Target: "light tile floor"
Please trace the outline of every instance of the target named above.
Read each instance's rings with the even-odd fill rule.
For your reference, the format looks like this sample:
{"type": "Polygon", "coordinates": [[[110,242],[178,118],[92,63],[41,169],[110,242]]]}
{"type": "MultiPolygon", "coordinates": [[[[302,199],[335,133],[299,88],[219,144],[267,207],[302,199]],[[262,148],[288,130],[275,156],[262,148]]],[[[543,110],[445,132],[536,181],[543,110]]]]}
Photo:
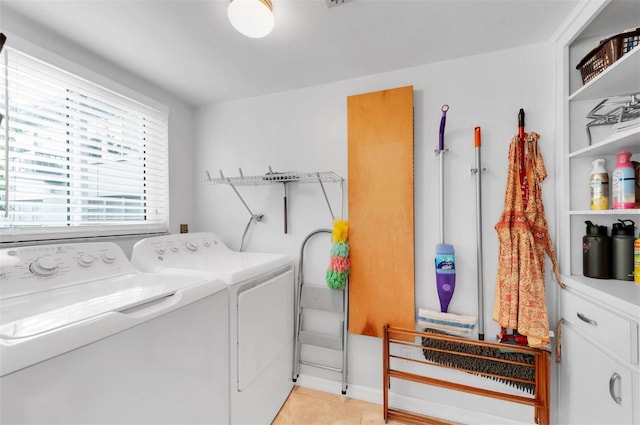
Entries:
{"type": "MultiPolygon", "coordinates": [[[[383,409],[381,405],[370,403],[336,394],[330,394],[301,387],[295,385],[287,400],[274,420],[271,425],[381,425],[385,424],[383,417],[383,409]]],[[[390,421],[386,422],[391,425],[400,425],[400,422],[390,421]]]]}

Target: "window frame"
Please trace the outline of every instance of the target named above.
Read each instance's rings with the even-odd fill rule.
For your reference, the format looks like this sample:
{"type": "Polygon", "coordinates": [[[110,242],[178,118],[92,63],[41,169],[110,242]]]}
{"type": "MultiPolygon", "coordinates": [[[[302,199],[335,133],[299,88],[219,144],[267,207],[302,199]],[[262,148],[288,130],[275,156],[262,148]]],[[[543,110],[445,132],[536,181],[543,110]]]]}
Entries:
{"type": "MultiPolygon", "coordinates": [[[[6,55],[5,49],[10,48],[35,58],[87,82],[101,90],[109,91],[166,115],[165,137],[162,141],[163,149],[164,186],[155,196],[163,199],[163,212],[160,219],[154,223],[112,224],[105,222],[95,225],[88,224],[57,226],[13,226],[9,220],[4,217],[0,217],[0,243],[11,243],[44,240],[82,238],[141,235],[163,233],[168,232],[170,207],[169,198],[169,109],[167,105],[163,104],[112,80],[105,76],[90,70],[81,65],[68,60],[50,51],[34,45],[10,34],[1,55],[6,55]]],[[[6,137],[8,133],[8,121],[6,117],[0,125],[0,129],[6,137]]],[[[6,78],[3,74],[0,78],[6,78]]]]}

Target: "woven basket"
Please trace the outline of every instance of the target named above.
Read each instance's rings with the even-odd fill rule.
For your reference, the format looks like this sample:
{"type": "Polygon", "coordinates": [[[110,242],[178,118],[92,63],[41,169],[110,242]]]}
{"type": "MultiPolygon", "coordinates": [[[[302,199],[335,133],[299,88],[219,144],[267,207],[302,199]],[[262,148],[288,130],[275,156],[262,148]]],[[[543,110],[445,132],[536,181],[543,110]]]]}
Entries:
{"type": "Polygon", "coordinates": [[[639,44],[640,40],[640,27],[635,30],[621,33],[611,37],[602,41],[599,46],[591,50],[580,62],[576,67],[581,73],[583,84],[585,84],[594,78],[639,44]]]}

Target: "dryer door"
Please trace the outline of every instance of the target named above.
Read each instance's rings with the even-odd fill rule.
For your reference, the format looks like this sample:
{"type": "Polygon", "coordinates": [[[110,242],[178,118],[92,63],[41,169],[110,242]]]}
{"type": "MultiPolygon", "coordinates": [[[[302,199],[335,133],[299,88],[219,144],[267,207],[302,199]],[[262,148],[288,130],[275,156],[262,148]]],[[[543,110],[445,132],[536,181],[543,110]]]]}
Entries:
{"type": "Polygon", "coordinates": [[[292,268],[285,272],[270,278],[249,289],[238,294],[238,362],[237,373],[238,390],[243,391],[278,357],[293,354],[289,353],[293,339],[294,297],[294,280],[292,268]]]}

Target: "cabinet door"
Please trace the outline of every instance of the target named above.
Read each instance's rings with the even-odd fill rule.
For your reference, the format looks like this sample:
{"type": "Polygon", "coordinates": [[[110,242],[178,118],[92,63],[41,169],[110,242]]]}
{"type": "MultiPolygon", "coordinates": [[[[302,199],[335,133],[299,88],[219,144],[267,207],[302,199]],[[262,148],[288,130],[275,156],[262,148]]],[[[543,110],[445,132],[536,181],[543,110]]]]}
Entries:
{"type": "Polygon", "coordinates": [[[570,324],[562,327],[561,342],[562,355],[559,370],[559,415],[561,424],[631,424],[632,418],[632,373],[610,358],[605,353],[582,337],[570,324]],[[614,398],[619,398],[618,403],[614,398]]]}

